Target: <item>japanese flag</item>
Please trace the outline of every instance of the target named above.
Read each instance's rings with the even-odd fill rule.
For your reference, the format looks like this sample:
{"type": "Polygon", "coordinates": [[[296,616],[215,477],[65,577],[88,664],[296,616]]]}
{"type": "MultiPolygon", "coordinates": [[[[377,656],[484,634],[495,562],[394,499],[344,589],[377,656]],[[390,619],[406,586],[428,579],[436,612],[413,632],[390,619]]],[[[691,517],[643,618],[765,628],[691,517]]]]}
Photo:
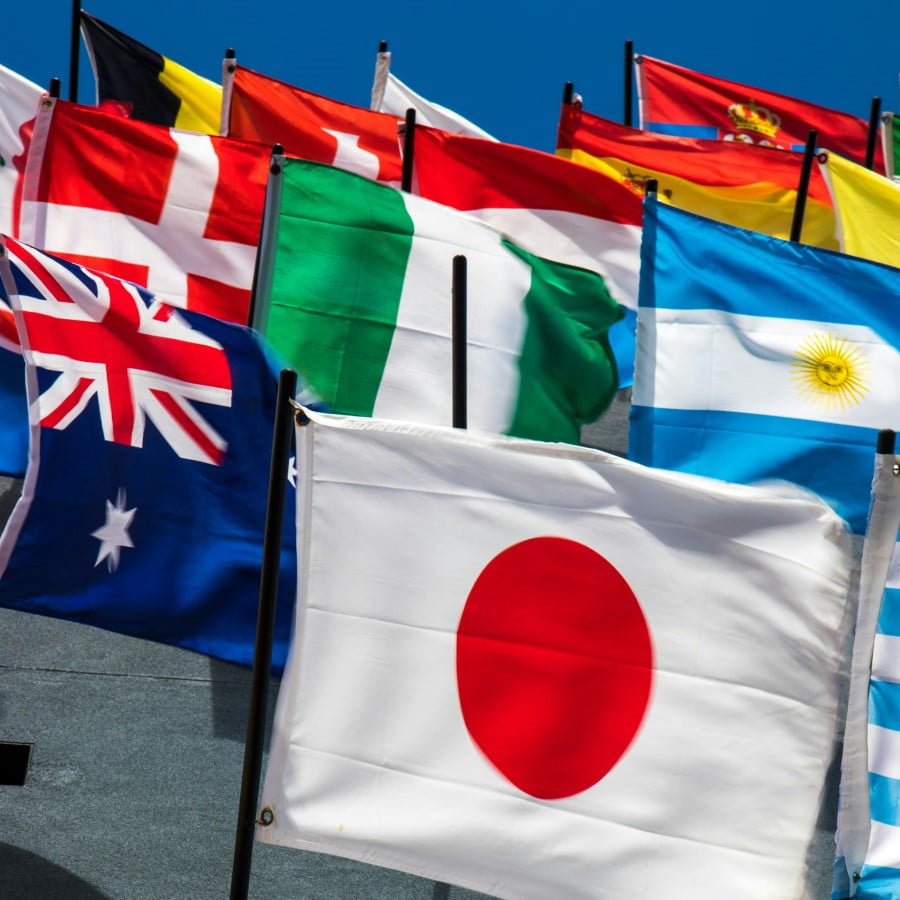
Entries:
{"type": "Polygon", "coordinates": [[[813,834],[835,727],[837,670],[848,586],[848,544],[841,521],[818,499],[789,488],[751,488],[650,469],[596,451],[374,420],[316,415],[297,432],[299,584],[295,640],[280,693],[256,836],[264,841],[344,856],[515,899],[664,897],[668,900],[786,900],[804,893],[804,854],[813,834]]]}

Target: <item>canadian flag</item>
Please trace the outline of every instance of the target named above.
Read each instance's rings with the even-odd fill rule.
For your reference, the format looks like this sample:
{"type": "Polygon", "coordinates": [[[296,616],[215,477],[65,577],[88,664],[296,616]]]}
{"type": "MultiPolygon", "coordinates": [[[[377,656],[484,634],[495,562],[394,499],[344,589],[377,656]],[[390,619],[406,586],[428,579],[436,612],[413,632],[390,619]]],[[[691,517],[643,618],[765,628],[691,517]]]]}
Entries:
{"type": "Polygon", "coordinates": [[[47,251],[145,287],[170,304],[246,324],[265,194],[270,150],[259,145],[135,121],[100,110],[47,97],[39,111],[26,164],[19,236],[22,240],[47,251]]]}
{"type": "Polygon", "coordinates": [[[231,137],[269,144],[280,143],[288,154],[312,161],[326,163],[375,180],[399,186],[402,172],[398,127],[401,120],[395,116],[354,106],[330,99],[236,65],[229,61],[223,76],[223,120],[231,137]]]}

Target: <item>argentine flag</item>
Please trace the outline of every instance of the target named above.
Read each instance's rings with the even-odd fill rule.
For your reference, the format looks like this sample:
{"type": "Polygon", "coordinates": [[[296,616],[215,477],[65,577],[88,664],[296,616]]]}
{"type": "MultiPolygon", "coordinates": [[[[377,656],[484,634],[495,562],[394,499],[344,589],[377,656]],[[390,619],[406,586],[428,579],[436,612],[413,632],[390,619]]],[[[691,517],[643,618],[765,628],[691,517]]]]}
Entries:
{"type": "Polygon", "coordinates": [[[776,478],[790,480],[823,496],[857,533],[864,532],[878,430],[900,427],[900,408],[897,401],[900,378],[900,270],[831,251],[781,240],[714,221],[659,203],[652,196],[645,201],[634,391],[628,457],[643,464],[744,483],[776,478]]]}

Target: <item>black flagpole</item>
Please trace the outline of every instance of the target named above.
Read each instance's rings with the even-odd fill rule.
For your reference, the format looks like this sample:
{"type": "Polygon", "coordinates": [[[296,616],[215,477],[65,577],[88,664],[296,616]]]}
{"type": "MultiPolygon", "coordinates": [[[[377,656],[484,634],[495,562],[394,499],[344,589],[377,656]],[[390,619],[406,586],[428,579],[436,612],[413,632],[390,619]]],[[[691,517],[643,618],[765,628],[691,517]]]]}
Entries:
{"type": "Polygon", "coordinates": [[[413,167],[416,113],[415,108],[407,108],[405,122],[402,127],[403,143],[403,152],[401,182],[401,190],[407,193],[411,192],[413,167]]]}
{"type": "Polygon", "coordinates": [[[895,440],[896,436],[894,431],[889,429],[883,429],[878,433],[876,453],[883,455],[892,455],[895,451],[895,440]]]}
{"type": "Polygon", "coordinates": [[[77,102],[79,71],[80,41],[80,27],[81,15],[80,0],[72,0],[72,12],[70,42],[69,100],[73,102],[77,102]]]}
{"type": "Polygon", "coordinates": [[[463,255],[457,255],[453,258],[452,281],[452,423],[454,428],[467,429],[467,258],[463,255]]]}
{"type": "Polygon", "coordinates": [[[297,373],[290,369],[283,369],[280,374],[277,396],[260,580],[259,601],[242,781],[233,861],[230,900],[246,900],[248,893],[263,753],[271,663],[286,491],[294,413],[292,400],[296,392],[297,373]]]}
{"type": "MultiPolygon", "coordinates": [[[[467,429],[467,259],[465,255],[460,254],[453,257],[451,294],[452,298],[452,426],[463,430],[467,429]]],[[[431,900],[448,900],[450,887],[446,882],[434,881],[431,900]]]]}
{"type": "Polygon", "coordinates": [[[865,167],[869,169],[873,169],[881,110],[881,99],[878,97],[873,97],[871,103],[867,135],[867,142],[865,158],[865,167]]]}
{"type": "Polygon", "coordinates": [[[633,41],[629,40],[625,41],[624,66],[624,108],[623,123],[627,126],[632,127],[633,77],[634,72],[633,61],[633,41]]]}
{"type": "Polygon", "coordinates": [[[810,130],[805,147],[799,184],[797,190],[797,197],[791,229],[790,240],[796,242],[800,241],[812,167],[816,151],[817,135],[817,130],[810,130]]]}

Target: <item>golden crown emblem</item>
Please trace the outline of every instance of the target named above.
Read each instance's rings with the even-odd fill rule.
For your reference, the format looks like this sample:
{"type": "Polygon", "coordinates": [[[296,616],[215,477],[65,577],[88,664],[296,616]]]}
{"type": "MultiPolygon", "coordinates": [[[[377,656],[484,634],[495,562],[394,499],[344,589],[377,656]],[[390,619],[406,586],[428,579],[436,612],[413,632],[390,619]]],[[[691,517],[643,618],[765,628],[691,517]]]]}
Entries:
{"type": "Polygon", "coordinates": [[[736,128],[753,131],[770,137],[774,136],[781,126],[781,121],[778,115],[763,107],[757,105],[755,101],[751,100],[747,103],[736,103],[728,106],[727,113],[736,128]]]}

